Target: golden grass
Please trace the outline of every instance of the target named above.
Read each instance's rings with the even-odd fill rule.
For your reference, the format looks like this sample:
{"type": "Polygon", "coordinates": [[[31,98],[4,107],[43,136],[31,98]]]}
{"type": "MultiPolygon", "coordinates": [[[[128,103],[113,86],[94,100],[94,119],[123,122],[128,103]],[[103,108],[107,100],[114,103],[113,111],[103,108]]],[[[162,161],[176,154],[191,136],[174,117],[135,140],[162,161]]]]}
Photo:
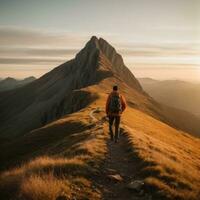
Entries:
{"type": "Polygon", "coordinates": [[[18,194],[19,198],[23,199],[38,200],[54,200],[60,196],[65,196],[66,198],[70,198],[71,196],[71,191],[69,186],[70,184],[69,182],[63,179],[58,179],[51,174],[47,174],[49,175],[32,175],[29,177],[23,180],[20,186],[20,193],[18,194]]]}
{"type": "Polygon", "coordinates": [[[140,174],[144,176],[146,184],[152,189],[158,189],[157,195],[164,196],[172,199],[197,200],[200,195],[200,139],[193,137],[186,133],[177,130],[145,114],[137,110],[129,109],[124,117],[124,122],[125,126],[128,131],[127,134],[130,143],[134,152],[144,163],[144,167],[140,174]]]}
{"type": "MultiPolygon", "coordinates": [[[[55,200],[60,196],[64,196],[69,199],[75,197],[78,199],[83,199],[87,198],[92,199],[100,199],[101,195],[98,189],[94,189],[92,186],[93,183],[89,180],[89,176],[94,173],[100,162],[104,159],[106,151],[106,146],[105,141],[106,137],[101,126],[92,126],[88,116],[88,111],[82,111],[76,114],[67,116],[67,117],[52,123],[40,129],[36,130],[30,134],[30,138],[36,137],[36,134],[40,139],[47,137],[48,142],[52,141],[51,136],[55,139],[54,143],[49,143],[48,148],[44,148],[41,152],[41,156],[35,156],[37,157],[23,163],[19,166],[5,171],[0,174],[0,199],[10,199],[14,197],[21,200],[55,200]],[[80,118],[80,125],[76,124],[71,127],[72,122],[76,121],[80,118]],[[73,130],[73,134],[68,134],[69,130],[73,130]],[[58,135],[53,136],[53,132],[58,135]],[[62,135],[61,140],[58,138],[62,135]],[[47,152],[46,156],[43,151],[47,152]],[[70,126],[66,126],[68,122],[70,126]],[[65,129],[70,127],[72,129],[65,129]]],[[[39,140],[31,140],[33,144],[39,140]]],[[[28,152],[28,156],[30,156],[30,152],[28,152]]]]}
{"type": "MultiPolygon", "coordinates": [[[[103,133],[101,125],[95,126],[88,115],[91,109],[98,107],[104,107],[106,95],[105,92],[109,92],[106,79],[102,85],[102,92],[103,93],[99,93],[99,99],[85,109],[73,114],[64,117],[39,129],[33,131],[4,149],[2,149],[5,154],[12,161],[19,160],[20,163],[25,162],[19,166],[1,173],[0,178],[0,198],[6,200],[14,196],[18,199],[35,200],[41,199],[48,200],[55,199],[61,195],[66,195],[70,198],[76,197],[78,199],[101,199],[101,193],[97,190],[93,190],[92,181],[87,177],[98,169],[100,162],[104,159],[107,151],[106,146],[106,142],[107,134],[103,133]],[[106,88],[103,88],[104,83],[106,88]]],[[[143,112],[129,107],[123,116],[123,121],[124,127],[128,130],[127,135],[132,149],[144,164],[140,174],[144,176],[146,184],[151,192],[158,191],[156,195],[167,197],[171,199],[196,200],[200,196],[199,192],[200,184],[200,140],[191,136],[186,133],[179,131],[155,119],[144,113],[145,112],[153,115],[146,107],[148,100],[142,98],[142,95],[135,93],[132,104],[136,107],[139,106],[143,112]]],[[[89,87],[86,89],[92,93],[94,93],[99,90],[98,85],[89,87]]],[[[124,86],[124,93],[129,94],[124,86]]],[[[99,119],[99,114],[103,117],[102,112],[97,114],[99,119]]],[[[128,99],[131,103],[132,98],[128,99]]]]}
{"type": "MultiPolygon", "coordinates": [[[[45,156],[47,157],[40,157],[26,163],[21,166],[8,171],[3,172],[0,177],[0,184],[1,198],[9,198],[14,195],[21,199],[26,199],[37,200],[41,199],[48,200],[53,200],[60,195],[64,194],[70,196],[76,189],[76,184],[73,188],[69,188],[73,185],[73,179],[77,177],[84,177],[89,171],[89,167],[80,157],[71,159],[63,158],[52,158],[45,156]]],[[[89,190],[87,187],[85,191],[89,190]]]]}

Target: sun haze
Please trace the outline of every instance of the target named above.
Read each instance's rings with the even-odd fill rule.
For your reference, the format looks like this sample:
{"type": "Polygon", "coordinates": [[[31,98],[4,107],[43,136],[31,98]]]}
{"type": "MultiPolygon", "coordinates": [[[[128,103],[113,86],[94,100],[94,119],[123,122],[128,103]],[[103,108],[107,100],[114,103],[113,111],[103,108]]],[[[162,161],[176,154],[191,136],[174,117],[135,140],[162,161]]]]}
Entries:
{"type": "Polygon", "coordinates": [[[4,78],[9,76],[17,78],[24,78],[28,76],[34,76],[39,77],[56,66],[72,58],[89,38],[93,35],[101,36],[109,41],[122,55],[127,66],[138,77],[149,77],[159,79],[180,79],[200,81],[199,76],[200,56],[200,2],[197,0],[179,0],[175,1],[171,0],[154,0],[153,2],[148,0],[133,0],[119,1],[121,0],[98,1],[85,0],[83,5],[80,0],[70,0],[66,1],[62,0],[55,1],[51,0],[35,1],[26,1],[20,0],[11,2],[2,0],[0,2],[0,78],[4,78]]]}

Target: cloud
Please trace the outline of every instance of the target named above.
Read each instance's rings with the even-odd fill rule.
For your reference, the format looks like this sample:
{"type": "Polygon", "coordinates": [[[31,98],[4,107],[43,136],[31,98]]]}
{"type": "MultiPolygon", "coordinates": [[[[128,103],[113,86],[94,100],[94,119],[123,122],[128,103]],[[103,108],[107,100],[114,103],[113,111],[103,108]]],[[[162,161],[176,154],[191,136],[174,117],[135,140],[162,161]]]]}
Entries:
{"type": "Polygon", "coordinates": [[[119,48],[118,51],[122,54],[126,56],[133,56],[152,57],[161,57],[166,56],[164,57],[176,56],[180,57],[187,56],[199,56],[200,54],[200,50],[196,49],[197,50],[187,47],[189,48],[184,49],[180,47],[181,48],[175,47],[168,47],[164,46],[160,47],[152,46],[143,47],[142,46],[140,47],[119,48]]]}
{"type": "MultiPolygon", "coordinates": [[[[51,65],[66,61],[75,57],[76,53],[80,50],[91,37],[88,33],[57,32],[50,32],[37,29],[30,29],[15,27],[6,27],[0,26],[0,69],[3,64],[17,65],[21,64],[28,65],[51,65]]],[[[181,43],[177,41],[175,42],[159,42],[155,43],[132,41],[122,38],[117,34],[113,34],[99,33],[98,35],[102,37],[106,36],[105,39],[112,44],[123,57],[126,63],[133,63],[148,62],[152,63],[161,62],[178,63],[191,62],[191,64],[199,64],[200,62],[197,58],[200,54],[200,42],[194,45],[193,41],[190,41],[181,43]]]]}
{"type": "Polygon", "coordinates": [[[47,32],[43,30],[38,30],[28,29],[16,27],[7,27],[1,26],[0,29],[0,46],[7,46],[5,47],[12,46],[22,47],[26,46],[39,47],[45,46],[50,47],[48,46],[59,47],[63,47],[78,46],[83,43],[88,36],[79,34],[79,35],[73,33],[63,32],[59,33],[55,32],[47,32]]]}
{"type": "Polygon", "coordinates": [[[0,58],[0,63],[3,64],[12,64],[16,65],[23,64],[29,65],[36,64],[46,64],[44,65],[53,63],[57,64],[61,62],[65,62],[65,60],[60,58],[61,59],[48,58],[44,59],[46,58],[0,58]]]}
{"type": "Polygon", "coordinates": [[[65,57],[74,56],[79,50],[80,49],[71,48],[67,49],[61,48],[29,48],[23,47],[19,48],[13,47],[2,47],[0,50],[0,57],[12,57],[10,56],[17,57],[15,56],[24,57],[22,56],[27,57],[27,56],[34,57],[65,57]]]}

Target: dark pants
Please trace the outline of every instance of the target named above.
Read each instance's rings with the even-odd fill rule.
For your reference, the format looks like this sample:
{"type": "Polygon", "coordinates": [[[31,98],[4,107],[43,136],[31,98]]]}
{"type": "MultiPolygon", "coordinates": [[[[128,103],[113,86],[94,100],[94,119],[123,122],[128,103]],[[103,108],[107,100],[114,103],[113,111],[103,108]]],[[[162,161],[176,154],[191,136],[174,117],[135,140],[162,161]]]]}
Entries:
{"type": "Polygon", "coordinates": [[[109,116],[109,128],[111,139],[113,139],[114,137],[113,131],[112,128],[113,122],[115,124],[115,140],[118,140],[119,136],[119,130],[120,118],[122,117],[118,116],[109,116]]]}

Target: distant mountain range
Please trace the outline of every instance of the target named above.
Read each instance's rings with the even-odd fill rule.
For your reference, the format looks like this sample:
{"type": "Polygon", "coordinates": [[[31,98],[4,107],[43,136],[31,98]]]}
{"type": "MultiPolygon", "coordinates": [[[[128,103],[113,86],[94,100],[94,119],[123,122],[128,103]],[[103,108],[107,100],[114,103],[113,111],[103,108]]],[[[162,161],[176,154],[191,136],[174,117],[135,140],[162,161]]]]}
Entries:
{"type": "Polygon", "coordinates": [[[167,105],[181,109],[188,111],[200,117],[200,108],[199,104],[200,100],[200,84],[194,83],[178,80],[164,80],[162,81],[149,78],[140,78],[138,79],[145,91],[150,95],[156,100],[167,105]]]}
{"type": "Polygon", "coordinates": [[[33,76],[31,76],[26,78],[25,78],[21,80],[20,79],[16,79],[11,77],[8,77],[4,79],[0,78],[0,91],[4,91],[14,89],[25,85],[32,82],[33,81],[37,79],[33,76]]]}

